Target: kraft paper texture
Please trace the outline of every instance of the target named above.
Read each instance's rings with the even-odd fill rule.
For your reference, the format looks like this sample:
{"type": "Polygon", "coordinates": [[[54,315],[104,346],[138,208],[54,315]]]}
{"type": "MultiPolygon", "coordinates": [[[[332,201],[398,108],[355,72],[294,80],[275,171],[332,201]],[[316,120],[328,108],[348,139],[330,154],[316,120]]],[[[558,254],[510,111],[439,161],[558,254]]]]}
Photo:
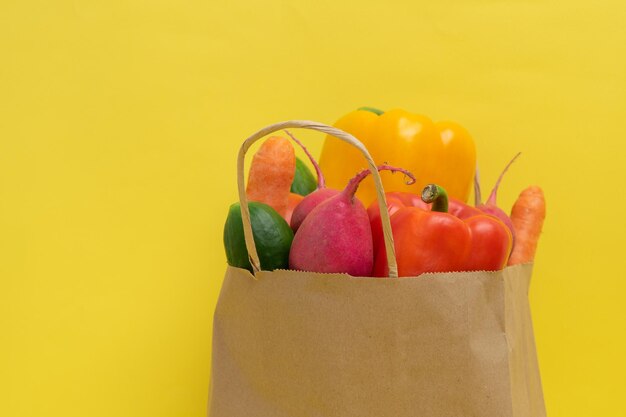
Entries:
{"type": "Polygon", "coordinates": [[[306,417],[409,417],[541,417],[546,416],[532,328],[528,296],[532,264],[510,266],[502,271],[427,274],[412,278],[361,278],[340,274],[325,274],[291,271],[258,272],[254,276],[246,270],[228,267],[214,317],[212,372],[209,417],[306,417]]]}

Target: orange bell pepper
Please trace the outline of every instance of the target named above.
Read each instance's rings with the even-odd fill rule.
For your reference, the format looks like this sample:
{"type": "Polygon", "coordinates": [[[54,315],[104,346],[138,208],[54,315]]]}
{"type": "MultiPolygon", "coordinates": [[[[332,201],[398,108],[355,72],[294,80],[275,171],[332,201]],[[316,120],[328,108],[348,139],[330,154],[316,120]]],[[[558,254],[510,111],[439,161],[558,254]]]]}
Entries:
{"type": "MultiPolygon", "coordinates": [[[[416,177],[415,187],[423,188],[428,183],[439,184],[447,190],[450,196],[466,202],[468,198],[474,175],[476,160],[475,145],[469,133],[461,126],[453,122],[434,122],[426,116],[411,113],[398,109],[383,112],[369,108],[362,108],[345,115],[336,122],[335,126],[353,135],[363,143],[377,163],[388,163],[405,168],[413,173],[416,177]]],[[[322,151],[319,164],[325,176],[328,187],[340,189],[360,170],[366,168],[362,157],[357,149],[338,139],[327,135],[322,151]]],[[[381,173],[385,191],[411,191],[401,176],[388,173],[381,173]]],[[[370,177],[360,185],[357,196],[366,206],[375,199],[374,184],[370,177]]]]}

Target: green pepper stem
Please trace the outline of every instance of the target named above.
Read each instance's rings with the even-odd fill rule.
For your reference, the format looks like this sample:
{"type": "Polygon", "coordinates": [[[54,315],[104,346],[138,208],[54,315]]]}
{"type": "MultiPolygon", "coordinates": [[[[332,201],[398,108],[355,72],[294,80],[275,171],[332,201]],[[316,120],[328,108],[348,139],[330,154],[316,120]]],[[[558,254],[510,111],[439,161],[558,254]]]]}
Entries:
{"type": "Polygon", "coordinates": [[[380,116],[381,115],[385,112],[381,110],[373,107],[364,106],[357,109],[357,110],[368,111],[376,114],[380,116]]]}
{"type": "Polygon", "coordinates": [[[447,193],[444,188],[438,185],[434,184],[429,184],[423,189],[421,197],[425,203],[432,203],[431,211],[434,211],[446,213],[448,212],[448,197],[447,193]]]}

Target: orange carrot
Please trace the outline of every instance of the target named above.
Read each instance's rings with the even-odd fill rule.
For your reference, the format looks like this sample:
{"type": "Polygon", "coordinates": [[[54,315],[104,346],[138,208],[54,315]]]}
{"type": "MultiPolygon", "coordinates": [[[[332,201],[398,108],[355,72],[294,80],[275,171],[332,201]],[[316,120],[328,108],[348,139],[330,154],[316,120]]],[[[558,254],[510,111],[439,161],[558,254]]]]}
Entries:
{"type": "Polygon", "coordinates": [[[289,223],[291,222],[291,218],[294,210],[297,205],[304,199],[304,196],[294,193],[289,193],[288,200],[288,204],[286,212],[284,216],[285,220],[289,223]]]}
{"type": "Polygon", "coordinates": [[[249,200],[267,204],[276,210],[284,218],[287,210],[291,184],[295,174],[295,151],[291,142],[285,138],[275,136],[266,139],[254,156],[250,169],[246,192],[249,200]]]}
{"type": "Polygon", "coordinates": [[[512,265],[529,262],[533,261],[546,213],[545,201],[543,192],[541,188],[537,186],[530,186],[521,192],[512,209],[510,218],[513,224],[516,235],[515,244],[507,265],[512,265]]]}

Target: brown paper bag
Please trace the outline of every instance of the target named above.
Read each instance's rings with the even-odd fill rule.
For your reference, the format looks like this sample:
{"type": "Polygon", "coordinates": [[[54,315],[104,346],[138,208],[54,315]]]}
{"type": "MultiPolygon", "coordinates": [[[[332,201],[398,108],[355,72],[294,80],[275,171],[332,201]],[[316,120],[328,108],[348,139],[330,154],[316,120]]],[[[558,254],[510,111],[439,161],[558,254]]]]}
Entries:
{"type": "Polygon", "coordinates": [[[351,136],[331,127],[312,122],[284,122],[259,131],[245,142],[239,155],[238,180],[246,242],[255,273],[228,266],[214,317],[209,417],[310,417],[432,417],[541,417],[546,415],[534,342],[528,295],[532,265],[518,265],[496,272],[471,272],[425,274],[418,277],[397,278],[395,254],[380,178],[376,170],[372,169],[381,206],[391,278],[354,277],[344,274],[325,274],[282,270],[260,271],[249,220],[243,177],[243,157],[250,144],[262,136],[286,127],[303,127],[322,131],[354,144],[363,152],[371,169],[375,165],[362,145],[351,136]]]}

